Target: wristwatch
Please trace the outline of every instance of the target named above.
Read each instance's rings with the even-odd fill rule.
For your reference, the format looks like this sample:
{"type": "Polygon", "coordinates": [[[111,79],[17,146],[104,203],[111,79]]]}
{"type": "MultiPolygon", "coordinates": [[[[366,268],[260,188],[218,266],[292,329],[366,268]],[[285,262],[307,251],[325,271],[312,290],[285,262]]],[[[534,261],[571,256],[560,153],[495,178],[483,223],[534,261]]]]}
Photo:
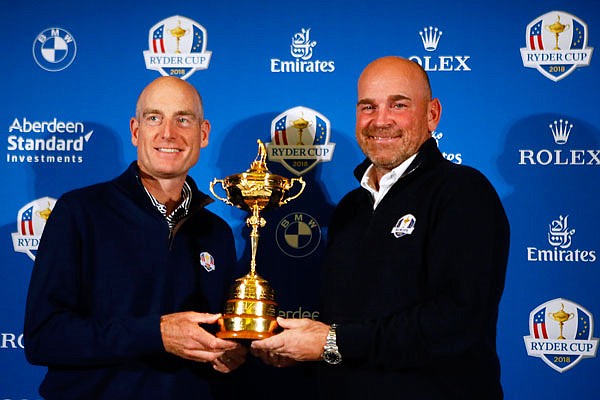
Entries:
{"type": "Polygon", "coordinates": [[[342,357],[338,349],[336,342],[336,332],[337,324],[331,324],[330,328],[326,338],[326,342],[322,356],[323,360],[329,364],[335,365],[341,363],[342,357]]]}

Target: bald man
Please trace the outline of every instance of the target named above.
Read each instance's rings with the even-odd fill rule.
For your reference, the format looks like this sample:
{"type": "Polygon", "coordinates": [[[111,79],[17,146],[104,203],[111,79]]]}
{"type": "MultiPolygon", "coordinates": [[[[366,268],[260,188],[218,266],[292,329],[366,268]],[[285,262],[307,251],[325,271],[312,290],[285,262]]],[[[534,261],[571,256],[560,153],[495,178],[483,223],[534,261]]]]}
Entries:
{"type": "Polygon", "coordinates": [[[150,83],[139,96],[135,116],[130,120],[131,141],[137,148],[137,158],[122,175],[111,181],[68,192],[58,200],[46,225],[37,254],[29,288],[24,331],[26,355],[31,363],[49,367],[39,393],[46,399],[162,399],[189,398],[210,399],[215,371],[229,372],[244,362],[246,351],[237,343],[219,339],[209,332],[218,319],[229,283],[238,275],[232,231],[225,221],[203,207],[213,201],[198,189],[187,171],[198,162],[200,150],[208,144],[210,124],[204,117],[201,96],[192,85],[175,77],[161,77],[150,83]]]}
{"type": "Polygon", "coordinates": [[[441,103],[433,97],[427,75],[417,63],[398,57],[384,57],[371,62],[359,76],[356,112],[356,139],[367,159],[353,171],[361,186],[345,196],[336,208],[328,232],[327,254],[324,266],[322,321],[279,319],[283,332],[270,338],[252,343],[253,352],[269,364],[283,367],[298,361],[319,361],[319,391],[322,398],[351,399],[381,398],[416,400],[458,399],[463,400],[501,399],[500,368],[496,350],[496,326],[499,302],[503,291],[509,244],[509,226],[503,207],[494,188],[484,176],[473,168],[454,164],[444,159],[431,135],[438,125],[441,115],[441,103]]]}

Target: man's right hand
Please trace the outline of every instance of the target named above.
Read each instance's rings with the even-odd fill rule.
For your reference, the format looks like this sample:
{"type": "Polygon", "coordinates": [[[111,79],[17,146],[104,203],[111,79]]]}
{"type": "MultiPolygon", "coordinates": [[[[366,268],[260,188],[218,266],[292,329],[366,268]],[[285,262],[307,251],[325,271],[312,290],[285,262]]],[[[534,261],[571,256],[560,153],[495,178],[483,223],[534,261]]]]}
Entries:
{"type": "Polygon", "coordinates": [[[160,327],[163,344],[167,352],[171,353],[180,357],[191,360],[201,362],[213,362],[227,351],[231,351],[241,346],[238,343],[217,338],[202,328],[199,324],[215,324],[221,315],[219,314],[198,313],[189,311],[170,314],[161,317],[160,327]]]}

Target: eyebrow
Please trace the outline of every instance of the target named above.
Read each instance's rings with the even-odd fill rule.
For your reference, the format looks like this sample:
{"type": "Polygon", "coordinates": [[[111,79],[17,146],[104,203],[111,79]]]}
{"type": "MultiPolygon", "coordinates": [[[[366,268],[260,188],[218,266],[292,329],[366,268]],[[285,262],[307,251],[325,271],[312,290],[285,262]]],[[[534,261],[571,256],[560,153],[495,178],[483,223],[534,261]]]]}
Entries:
{"type": "MultiPolygon", "coordinates": [[[[178,111],[173,115],[178,116],[192,116],[198,118],[197,114],[190,110],[180,110],[182,111],[178,111]]],[[[161,111],[157,109],[148,109],[143,111],[142,116],[146,116],[150,114],[155,114],[164,115],[164,112],[161,111]]]]}
{"type": "MultiPolygon", "coordinates": [[[[411,100],[411,98],[405,95],[398,94],[396,95],[392,95],[388,96],[387,101],[393,101],[391,102],[402,100],[411,100]]],[[[365,99],[360,99],[357,103],[357,105],[366,104],[373,104],[377,102],[374,99],[370,98],[363,98],[365,99]]]]}

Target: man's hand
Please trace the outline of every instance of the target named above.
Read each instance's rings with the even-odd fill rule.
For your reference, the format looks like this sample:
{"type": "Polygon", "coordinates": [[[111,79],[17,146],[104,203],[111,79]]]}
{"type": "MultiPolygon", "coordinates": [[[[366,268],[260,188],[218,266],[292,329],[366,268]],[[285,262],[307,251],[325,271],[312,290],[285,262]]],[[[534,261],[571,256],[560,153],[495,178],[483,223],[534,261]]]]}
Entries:
{"type": "Polygon", "coordinates": [[[329,326],[320,322],[309,319],[290,319],[278,318],[277,322],[285,331],[266,339],[253,341],[251,347],[252,353],[268,364],[279,366],[286,366],[291,364],[291,360],[300,361],[313,361],[320,360],[326,340],[327,334],[329,330],[329,326]]]}
{"type": "Polygon", "coordinates": [[[238,343],[217,338],[202,328],[199,324],[215,324],[221,314],[212,314],[192,312],[181,312],[162,316],[160,326],[163,344],[167,352],[171,353],[183,358],[200,362],[211,362],[216,370],[223,372],[228,372],[238,367],[244,362],[246,351],[238,343]]]}
{"type": "Polygon", "coordinates": [[[228,373],[236,369],[244,363],[248,352],[248,348],[238,344],[235,349],[226,351],[224,354],[212,361],[213,368],[218,371],[224,373],[228,373]]]}

